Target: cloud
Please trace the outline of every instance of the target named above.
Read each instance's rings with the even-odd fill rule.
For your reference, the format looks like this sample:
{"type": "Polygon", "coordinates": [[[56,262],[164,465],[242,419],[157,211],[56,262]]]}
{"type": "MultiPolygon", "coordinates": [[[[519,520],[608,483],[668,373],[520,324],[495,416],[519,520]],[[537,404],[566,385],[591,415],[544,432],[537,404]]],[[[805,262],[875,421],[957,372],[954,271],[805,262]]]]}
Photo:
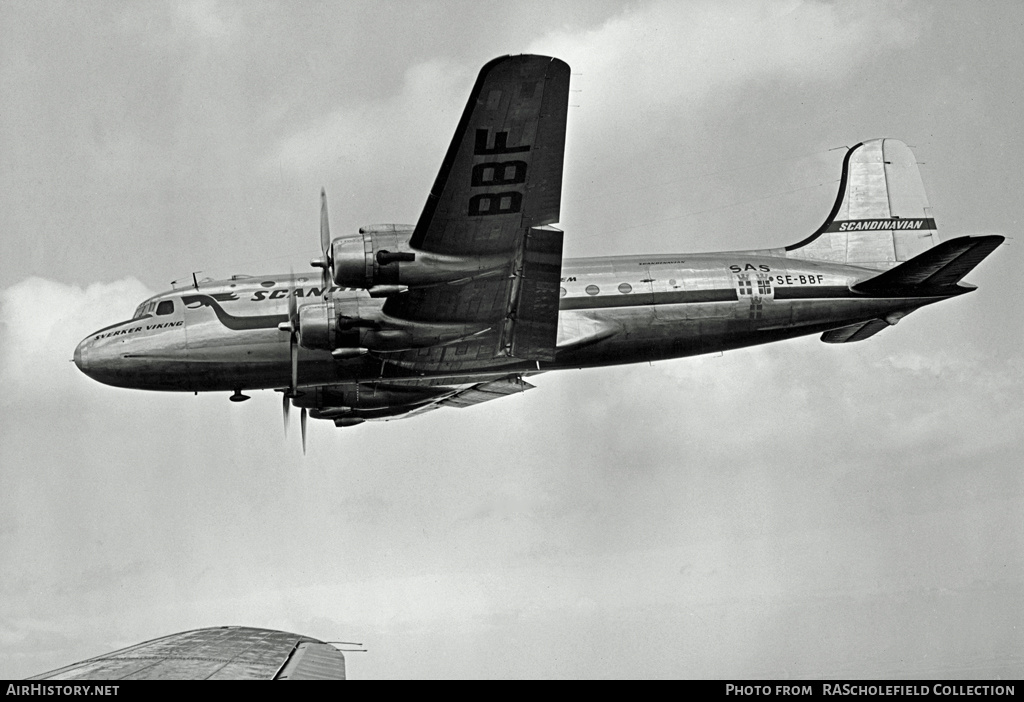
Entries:
{"type": "MultiPolygon", "coordinates": [[[[601,115],[600,122],[629,120],[667,111],[668,116],[701,111],[707,97],[756,80],[837,80],[869,56],[915,41],[916,31],[913,19],[899,16],[886,4],[866,4],[851,8],[827,3],[758,3],[736,2],[661,2],[628,10],[595,29],[582,32],[555,29],[535,41],[525,52],[550,54],[567,60],[579,73],[573,82],[583,85],[587,113],[601,115]]],[[[346,104],[281,140],[267,166],[303,170],[341,159],[365,164],[367,173],[386,154],[399,153],[413,158],[424,145],[446,144],[478,66],[467,67],[449,60],[435,59],[413,65],[407,71],[399,91],[383,99],[346,104]]]]}
{"type": "Polygon", "coordinates": [[[559,56],[582,74],[583,99],[587,113],[615,114],[619,119],[632,120],[665,110],[676,116],[702,111],[707,100],[736,96],[735,89],[764,81],[837,81],[867,58],[914,41],[918,33],[912,18],[904,17],[887,4],[864,3],[849,7],[839,3],[797,2],[770,3],[735,0],[728,2],[660,2],[629,9],[596,29],[584,32],[554,31],[537,40],[529,50],[559,56]]]}
{"type": "Polygon", "coordinates": [[[214,0],[179,0],[176,4],[175,9],[176,17],[182,30],[190,34],[197,39],[223,41],[233,36],[237,31],[237,22],[228,19],[218,3],[214,0]]]}
{"type": "Polygon", "coordinates": [[[467,86],[471,84],[472,74],[464,68],[442,58],[413,65],[408,69],[398,92],[384,98],[347,102],[282,139],[263,165],[274,173],[280,168],[301,173],[327,171],[340,162],[350,171],[371,178],[382,173],[388,178],[403,178],[408,170],[418,170],[429,178],[439,163],[465,101],[467,86]]]}
{"type": "Polygon", "coordinates": [[[76,346],[87,334],[114,322],[130,318],[137,303],[154,294],[135,278],[128,278],[110,283],[94,283],[85,288],[36,277],[32,277],[0,291],[0,380],[7,389],[5,402],[13,402],[12,393],[27,392],[40,393],[39,398],[54,397],[51,393],[59,388],[66,389],[79,371],[70,361],[76,346]]]}
{"type": "MultiPolygon", "coordinates": [[[[792,85],[841,81],[862,61],[915,41],[914,23],[884,5],[850,9],[837,5],[814,3],[662,3],[633,8],[588,31],[551,30],[525,49],[566,59],[574,69],[570,102],[583,110],[570,109],[567,164],[567,187],[613,176],[619,190],[624,177],[639,185],[679,178],[674,162],[656,163],[656,172],[637,175],[630,171],[637,150],[662,152],[692,138],[713,138],[706,122],[707,115],[741,98],[746,89],[762,90],[776,80],[792,85]]],[[[415,63],[406,72],[399,89],[386,97],[351,99],[337,95],[335,108],[280,139],[264,159],[263,170],[270,175],[283,171],[317,177],[326,182],[339,178],[347,200],[377,220],[418,214],[480,65],[438,58],[415,63]]],[[[567,191],[567,201],[587,194],[567,191]]],[[[642,201],[625,206],[625,211],[645,206],[642,201]]],[[[658,208],[671,209],[671,202],[661,202],[658,208]]],[[[714,158],[714,148],[702,156],[714,158]]]]}
{"type": "Polygon", "coordinates": [[[33,276],[0,292],[0,380],[7,389],[4,403],[13,401],[12,394],[27,392],[38,393],[38,399],[54,397],[51,393],[59,388],[68,388],[79,371],[70,361],[77,345],[88,334],[115,321],[129,318],[138,303],[154,294],[133,277],[113,282],[95,282],[86,288],[33,276]]]}

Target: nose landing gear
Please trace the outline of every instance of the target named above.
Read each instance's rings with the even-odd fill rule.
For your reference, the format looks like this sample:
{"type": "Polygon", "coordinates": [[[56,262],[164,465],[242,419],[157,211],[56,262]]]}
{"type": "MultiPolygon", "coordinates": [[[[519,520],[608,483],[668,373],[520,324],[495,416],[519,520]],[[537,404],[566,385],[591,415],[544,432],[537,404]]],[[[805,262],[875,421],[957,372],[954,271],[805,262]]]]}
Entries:
{"type": "Polygon", "coordinates": [[[245,395],[241,393],[240,389],[236,389],[233,395],[229,397],[230,401],[235,402],[242,402],[250,399],[250,396],[245,395]]]}

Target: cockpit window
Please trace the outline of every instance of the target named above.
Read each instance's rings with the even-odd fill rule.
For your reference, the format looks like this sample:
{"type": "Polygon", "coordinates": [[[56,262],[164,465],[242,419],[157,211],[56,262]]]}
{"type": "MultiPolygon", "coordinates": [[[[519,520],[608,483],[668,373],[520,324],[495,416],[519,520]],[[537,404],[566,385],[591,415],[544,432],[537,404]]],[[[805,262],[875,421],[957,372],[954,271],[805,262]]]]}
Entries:
{"type": "Polygon", "coordinates": [[[138,319],[150,316],[152,315],[157,305],[157,300],[149,300],[139,305],[135,311],[132,319],[138,319]]]}
{"type": "Polygon", "coordinates": [[[157,305],[156,310],[156,315],[167,315],[173,313],[174,307],[173,301],[169,300],[163,300],[157,305]]]}

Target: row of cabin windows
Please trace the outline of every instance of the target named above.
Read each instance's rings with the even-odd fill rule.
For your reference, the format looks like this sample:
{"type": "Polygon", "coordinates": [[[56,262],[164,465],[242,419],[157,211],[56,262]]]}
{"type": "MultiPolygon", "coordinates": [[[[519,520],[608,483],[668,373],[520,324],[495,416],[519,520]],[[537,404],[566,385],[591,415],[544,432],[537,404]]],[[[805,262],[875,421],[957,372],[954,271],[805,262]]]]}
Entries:
{"type": "MultiPolygon", "coordinates": [[[[620,293],[625,294],[632,292],[632,286],[628,283],[620,283],[617,289],[620,293]]],[[[595,285],[589,285],[585,288],[585,292],[589,295],[596,295],[600,293],[600,288],[595,285]]],[[[566,296],[567,292],[564,287],[560,287],[560,297],[566,296]]]]}

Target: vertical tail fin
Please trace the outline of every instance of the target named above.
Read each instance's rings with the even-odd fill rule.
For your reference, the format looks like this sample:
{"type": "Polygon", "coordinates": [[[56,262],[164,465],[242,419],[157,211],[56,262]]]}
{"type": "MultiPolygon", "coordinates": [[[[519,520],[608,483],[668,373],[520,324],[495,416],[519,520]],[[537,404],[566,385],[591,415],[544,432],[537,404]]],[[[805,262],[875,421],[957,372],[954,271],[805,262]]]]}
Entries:
{"type": "Polygon", "coordinates": [[[844,263],[882,270],[889,269],[931,248],[940,242],[913,152],[902,142],[892,139],[875,139],[858,144],[850,149],[844,160],[838,197],[830,215],[818,230],[805,240],[785,248],[787,257],[844,263]]]}

